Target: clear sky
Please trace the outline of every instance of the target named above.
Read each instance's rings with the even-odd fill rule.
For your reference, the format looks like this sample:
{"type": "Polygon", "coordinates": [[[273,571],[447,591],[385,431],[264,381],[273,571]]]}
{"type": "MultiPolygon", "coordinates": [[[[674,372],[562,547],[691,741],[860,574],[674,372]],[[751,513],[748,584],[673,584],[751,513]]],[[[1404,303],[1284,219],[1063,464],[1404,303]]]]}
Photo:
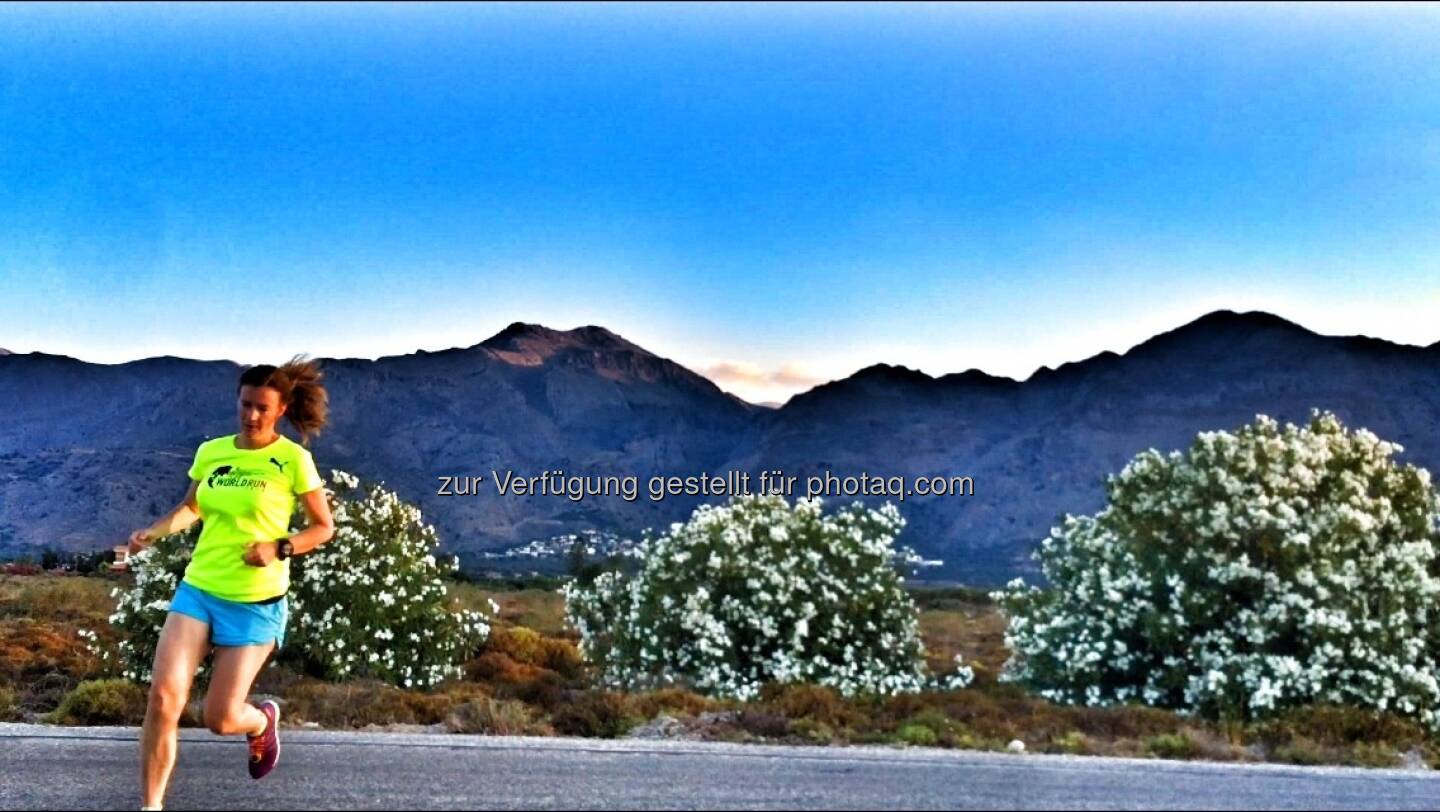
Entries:
{"type": "Polygon", "coordinates": [[[940,374],[972,368],[1024,378],[1036,368],[1127,347],[1215,308],[1269,310],[1325,334],[1363,333],[1419,345],[1440,341],[1440,11],[1437,7],[562,6],[145,7],[7,5],[0,9],[0,346],[112,362],[163,354],[271,363],[295,353],[368,357],[475,344],[517,319],[562,328],[599,323],[754,400],[773,400],[881,360],[940,374]]]}

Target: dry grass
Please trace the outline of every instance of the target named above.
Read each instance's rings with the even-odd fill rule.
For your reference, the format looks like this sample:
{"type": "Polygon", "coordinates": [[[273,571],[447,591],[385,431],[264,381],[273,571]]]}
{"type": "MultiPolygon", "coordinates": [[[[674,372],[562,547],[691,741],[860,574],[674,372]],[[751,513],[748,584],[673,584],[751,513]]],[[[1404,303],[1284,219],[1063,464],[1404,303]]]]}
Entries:
{"type": "Polygon", "coordinates": [[[409,691],[371,680],[355,681],[337,684],[305,678],[294,680],[282,694],[287,721],[297,724],[312,722],[327,728],[360,728],[372,725],[433,725],[443,723],[456,706],[488,695],[483,686],[463,683],[450,683],[433,692],[409,691]]]}
{"type": "Polygon", "coordinates": [[[57,622],[77,623],[90,627],[105,624],[109,615],[114,611],[115,599],[110,596],[110,590],[120,583],[117,579],[104,577],[65,576],[46,574],[31,576],[0,575],[0,618],[33,618],[57,622]]]}
{"type": "Polygon", "coordinates": [[[1006,624],[1003,614],[994,607],[970,604],[951,609],[930,609],[921,611],[919,617],[920,634],[925,646],[927,663],[934,673],[943,674],[954,670],[953,659],[957,654],[962,655],[964,663],[974,669],[977,685],[993,684],[1009,654],[1003,640],[1006,624]]]}
{"type": "Polygon", "coordinates": [[[454,707],[445,720],[446,729],[453,733],[496,735],[553,735],[554,731],[548,725],[537,722],[534,710],[529,705],[518,701],[480,697],[462,703],[454,707]]]}
{"type": "Polygon", "coordinates": [[[552,713],[550,722],[555,731],[563,735],[591,738],[618,738],[643,721],[633,710],[624,694],[601,691],[576,692],[565,704],[552,713]]]}
{"type": "Polygon", "coordinates": [[[663,714],[695,717],[708,712],[717,712],[738,707],[738,703],[715,699],[677,688],[670,688],[630,695],[631,708],[644,720],[651,720],[663,714]]]}
{"type": "Polygon", "coordinates": [[[567,678],[579,676],[582,670],[583,662],[575,643],[569,640],[546,636],[528,627],[495,625],[481,654],[491,653],[503,655],[514,663],[550,671],[567,678]]]}
{"type": "Polygon", "coordinates": [[[1256,726],[1252,731],[1252,738],[1266,750],[1269,760],[1300,764],[1337,764],[1372,767],[1391,767],[1400,765],[1404,752],[1416,751],[1433,767],[1440,766],[1440,742],[1432,738],[1417,724],[1406,719],[1349,707],[1322,705],[1290,710],[1276,718],[1256,726]]]}
{"type": "Polygon", "coordinates": [[[788,719],[805,719],[834,728],[852,727],[864,721],[867,715],[855,702],[845,700],[835,691],[827,687],[807,684],[794,684],[781,686],[769,685],[762,690],[759,706],[788,719]]]}
{"type": "Polygon", "coordinates": [[[0,619],[0,683],[20,684],[51,674],[59,674],[80,679],[93,675],[100,665],[89,653],[76,627],[67,623],[27,618],[0,619]]]}
{"type": "Polygon", "coordinates": [[[481,683],[504,685],[519,685],[544,681],[552,681],[559,682],[559,675],[543,667],[527,663],[518,662],[503,652],[489,651],[483,652],[466,664],[466,678],[481,683]]]}
{"type": "Polygon", "coordinates": [[[46,575],[0,576],[0,686],[10,697],[9,717],[20,719],[30,718],[56,710],[64,699],[84,681],[99,675],[101,666],[78,633],[82,628],[108,633],[107,619],[115,604],[109,593],[115,582],[108,578],[46,575]]]}
{"type": "Polygon", "coordinates": [[[460,607],[480,611],[489,616],[491,611],[488,601],[493,599],[501,608],[497,619],[504,625],[524,627],[549,637],[576,639],[576,633],[565,624],[564,598],[557,591],[537,589],[507,590],[466,583],[449,584],[450,594],[460,607]]]}

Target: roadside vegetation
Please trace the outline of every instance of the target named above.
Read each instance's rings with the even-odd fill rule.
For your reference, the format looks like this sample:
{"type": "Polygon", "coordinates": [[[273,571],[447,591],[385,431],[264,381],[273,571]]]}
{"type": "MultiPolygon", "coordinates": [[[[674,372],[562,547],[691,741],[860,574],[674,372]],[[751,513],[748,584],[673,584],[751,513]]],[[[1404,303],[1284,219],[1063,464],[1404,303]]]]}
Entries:
{"type": "MultiPolygon", "coordinates": [[[[1055,704],[995,679],[1009,655],[1003,641],[1006,623],[998,608],[973,590],[912,588],[919,610],[919,630],[932,666],[944,667],[958,654],[974,669],[974,684],[960,691],[925,692],[882,698],[846,697],[827,687],[769,685],[752,702],[716,699],[679,689],[621,692],[596,689],[577,649],[578,633],[567,627],[559,580],[546,587],[482,580],[447,584],[456,607],[485,611],[493,599],[499,606],[487,641],[463,666],[464,676],[426,690],[402,689],[371,678],[331,682],[298,673],[291,664],[273,662],[262,674],[256,692],[281,698],[287,726],[335,729],[396,728],[471,734],[604,737],[647,736],[719,741],[806,744],[880,744],[1002,751],[1019,739],[1029,752],[1387,767],[1440,765],[1440,746],[1418,724],[1386,713],[1321,706],[1290,711],[1266,723],[1237,728],[1184,718],[1168,711],[1138,707],[1088,708],[1055,704]]],[[[146,695],[142,684],[106,676],[101,661],[87,652],[81,629],[103,629],[115,606],[110,591],[130,575],[0,575],[0,720],[80,725],[140,724],[146,695]]],[[[182,724],[201,727],[196,695],[182,724]]]]}
{"type": "MultiPolygon", "coordinates": [[[[1425,472],[1389,461],[1396,447],[1317,412],[1307,428],[1260,420],[1236,434],[1202,434],[1187,454],[1147,452],[1106,484],[1111,504],[1093,517],[1069,517],[1037,554],[1049,582],[1041,589],[1017,581],[1000,591],[912,586],[899,575],[911,553],[893,544],[904,521],[891,509],[822,511],[819,504],[756,496],[704,509],[640,546],[645,555],[576,562],[566,578],[474,579],[434,556],[437,540],[414,507],[336,471],[337,547],[294,572],[291,645],[262,672],[255,691],[283,701],[287,726],[435,731],[460,734],[662,738],[801,744],[860,744],[1151,758],[1421,768],[1440,767],[1434,687],[1437,651],[1429,597],[1440,591],[1434,542],[1440,506],[1425,472]],[[366,566],[366,549],[385,556],[385,567],[366,566]]],[[[137,559],[135,573],[56,572],[18,564],[0,575],[0,721],[138,725],[144,713],[146,659],[189,548],[174,536],[137,559]]],[[[182,724],[198,726],[203,673],[182,724]]]]}

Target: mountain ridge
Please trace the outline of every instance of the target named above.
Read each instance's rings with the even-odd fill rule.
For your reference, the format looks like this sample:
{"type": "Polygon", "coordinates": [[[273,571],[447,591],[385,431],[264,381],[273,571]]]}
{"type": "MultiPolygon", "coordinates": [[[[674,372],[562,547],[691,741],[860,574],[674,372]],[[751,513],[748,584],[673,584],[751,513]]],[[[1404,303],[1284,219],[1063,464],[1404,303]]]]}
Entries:
{"type": "MultiPolygon", "coordinates": [[[[1085,357],[1062,362],[1056,366],[1042,365],[1022,379],[996,374],[977,368],[934,375],[899,364],[879,362],[860,368],[846,376],[815,385],[812,389],[832,383],[875,374],[879,371],[893,371],[918,378],[987,381],[997,383],[1027,383],[1039,375],[1051,374],[1076,365],[1104,359],[1123,358],[1159,340],[1185,335],[1187,331],[1213,325],[1227,327],[1245,326],[1290,329],[1305,335],[1401,349],[1440,351],[1440,340],[1427,345],[1415,345],[1363,334],[1323,334],[1267,311],[1237,311],[1223,308],[1208,312],[1182,324],[1144,339],[1124,351],[1104,350],[1085,357]]],[[[583,325],[567,329],[551,328],[540,323],[516,321],[489,337],[473,344],[437,350],[419,348],[403,353],[377,356],[373,359],[351,356],[320,356],[317,360],[366,362],[485,350],[495,353],[517,352],[505,344],[516,340],[551,339],[558,343],[551,352],[565,348],[628,349],[678,364],[630,342],[622,336],[600,325],[583,325]],[[598,342],[587,344],[570,339],[578,335],[582,338],[598,338],[598,342]]],[[[78,361],[99,366],[115,366],[157,360],[169,360],[203,363],[227,363],[242,367],[247,365],[228,359],[198,359],[168,354],[113,362],[86,361],[73,356],[36,351],[15,353],[0,347],[0,355],[37,356],[78,361]]]]}
{"type": "MultiPolygon", "coordinates": [[[[1103,479],[1145,448],[1184,448],[1199,430],[1232,429],[1262,412],[1299,423],[1317,406],[1406,446],[1405,460],[1440,468],[1440,439],[1431,439],[1440,411],[1440,342],[1425,348],[1361,336],[1324,336],[1266,312],[1216,311],[1140,342],[1123,353],[1106,351],[1016,380],[972,369],[935,376],[900,365],[876,364],[798,394],[776,408],[747,403],[701,375],[593,324],[564,331],[517,321],[476,345],[371,359],[321,359],[336,420],[311,445],[323,472],[335,467],[388,483],[433,519],[447,547],[472,566],[481,552],[584,528],[632,534],[683,519],[701,499],[567,501],[562,498],[482,496],[449,500],[434,493],[438,476],[512,470],[521,476],[559,468],[572,473],[671,476],[733,469],[782,471],[801,478],[811,474],[971,475],[977,486],[973,498],[908,498],[900,504],[909,524],[901,541],[946,562],[942,577],[991,584],[1034,571],[1028,554],[1060,513],[1088,513],[1103,505],[1103,479]]],[[[102,548],[170,507],[186,486],[173,460],[189,457],[200,440],[234,432],[233,399],[238,363],[160,356],[107,366],[38,352],[0,356],[0,391],[9,390],[11,405],[0,435],[0,555],[52,545],[75,549],[102,548]]]]}

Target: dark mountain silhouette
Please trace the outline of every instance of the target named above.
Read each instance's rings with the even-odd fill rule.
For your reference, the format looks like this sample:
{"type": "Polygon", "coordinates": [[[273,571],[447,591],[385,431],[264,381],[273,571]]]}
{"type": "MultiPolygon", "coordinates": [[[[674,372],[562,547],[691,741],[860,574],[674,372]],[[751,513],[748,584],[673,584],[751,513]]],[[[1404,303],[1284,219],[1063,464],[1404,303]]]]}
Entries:
{"type": "MultiPolygon", "coordinates": [[[[492,468],[528,476],[551,470],[594,473],[683,474],[717,467],[738,445],[754,444],[756,408],[720,390],[712,382],[596,326],[564,332],[518,323],[476,346],[381,359],[322,359],[335,423],[311,443],[322,474],[335,467],[382,480],[421,505],[453,550],[463,553],[563,532],[576,527],[633,528],[664,524],[697,500],[661,503],[612,499],[575,502],[555,497],[437,497],[438,476],[483,474],[488,480],[492,468]]],[[[75,549],[104,547],[174,504],[184,493],[188,465],[200,441],[236,431],[234,399],[240,366],[228,361],[201,362],[165,357],[114,365],[90,364],[63,356],[31,353],[0,358],[0,391],[7,398],[7,419],[0,424],[0,554],[51,545],[75,549]]]]}
{"type": "Polygon", "coordinates": [[[1364,426],[1407,447],[1401,458],[1431,468],[1440,465],[1440,437],[1434,432],[1440,412],[1440,344],[1421,349],[1373,339],[1323,337],[1270,314],[1221,311],[1155,337],[1121,355],[1106,352],[1084,361],[1038,371],[1022,383],[973,371],[934,378],[899,367],[875,367],[793,398],[767,429],[755,463],[790,471],[820,464],[840,471],[864,466],[882,473],[919,474],[962,472],[975,476],[977,494],[969,499],[917,501],[906,510],[911,538],[944,540],[928,550],[946,559],[948,572],[992,582],[1029,567],[1028,553],[1061,514],[1091,512],[1103,505],[1103,479],[1145,448],[1184,449],[1200,430],[1237,427],[1261,412],[1292,423],[1306,420],[1311,407],[1332,409],[1350,426],[1364,426]]]}
{"type": "MultiPolygon", "coordinates": [[[[712,382],[597,326],[561,331],[518,322],[473,347],[367,359],[323,359],[336,423],[311,444],[322,473],[336,467],[385,482],[420,505],[448,548],[468,560],[481,551],[589,527],[628,533],[682,519],[702,498],[571,500],[558,496],[497,496],[490,481],[492,469],[529,476],[551,471],[645,476],[779,468],[788,474],[969,475],[976,495],[906,499],[904,542],[946,563],[939,577],[992,584],[1033,570],[1027,555],[1061,514],[1091,512],[1103,504],[1103,478],[1144,448],[1183,449],[1199,430],[1236,428],[1261,412],[1299,423],[1317,406],[1407,447],[1400,459],[1435,469],[1440,463],[1440,343],[1422,349],[1363,337],[1324,337],[1270,314],[1218,311],[1131,348],[1041,370],[1022,382],[973,370],[935,377],[900,366],[877,365],[795,396],[778,409],[751,405],[720,390],[712,382]],[[487,479],[479,496],[437,496],[438,476],[475,476],[487,479]]],[[[83,550],[112,545],[185,494],[185,471],[200,440],[234,432],[235,364],[162,357],[115,365],[90,364],[62,356],[32,353],[0,356],[0,392],[9,402],[0,440],[0,555],[53,545],[83,550]]]]}

